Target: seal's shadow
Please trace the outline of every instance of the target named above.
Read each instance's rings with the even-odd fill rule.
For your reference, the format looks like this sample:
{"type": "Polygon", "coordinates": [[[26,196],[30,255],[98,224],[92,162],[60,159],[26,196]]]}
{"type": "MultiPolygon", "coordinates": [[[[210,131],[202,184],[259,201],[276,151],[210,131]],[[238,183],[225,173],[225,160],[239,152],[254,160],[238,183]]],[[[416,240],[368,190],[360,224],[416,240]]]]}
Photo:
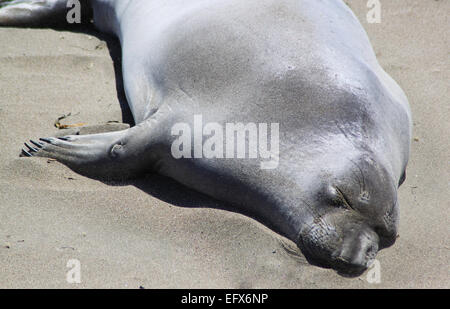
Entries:
{"type": "MultiPolygon", "coordinates": [[[[99,33],[95,31],[95,35],[100,39],[106,42],[110,55],[113,61],[115,76],[115,80],[117,95],[122,113],[122,122],[129,124],[131,126],[135,125],[133,117],[129,106],[126,97],[123,83],[122,70],[122,54],[121,47],[119,42],[116,38],[99,33]]],[[[90,34],[94,36],[94,33],[90,34]]]]}
{"type": "Polygon", "coordinates": [[[250,212],[228,203],[214,199],[214,198],[188,188],[172,179],[154,173],[148,174],[136,179],[125,181],[115,181],[99,180],[111,186],[117,186],[132,185],[144,192],[162,201],[178,207],[193,208],[207,208],[218,209],[241,214],[251,218],[274,230],[277,234],[282,234],[278,231],[267,222],[250,212]]]}
{"type": "Polygon", "coordinates": [[[122,53],[120,43],[116,37],[106,34],[98,32],[91,23],[85,23],[84,24],[76,25],[68,27],[64,25],[57,25],[51,28],[57,31],[67,31],[86,34],[105,42],[111,58],[113,62],[115,77],[115,82],[117,94],[122,114],[122,122],[134,127],[135,123],[131,111],[126,98],[123,82],[122,67],[122,53]]]}
{"type": "MultiPolygon", "coordinates": [[[[105,41],[114,65],[114,72],[116,81],[116,85],[117,97],[119,100],[120,108],[122,111],[122,122],[127,123],[131,126],[135,125],[133,117],[125,95],[125,88],[123,87],[122,66],[122,50],[119,41],[114,37],[95,32],[95,35],[101,40],[105,41]]],[[[94,33],[90,34],[94,36],[94,33]]]]}

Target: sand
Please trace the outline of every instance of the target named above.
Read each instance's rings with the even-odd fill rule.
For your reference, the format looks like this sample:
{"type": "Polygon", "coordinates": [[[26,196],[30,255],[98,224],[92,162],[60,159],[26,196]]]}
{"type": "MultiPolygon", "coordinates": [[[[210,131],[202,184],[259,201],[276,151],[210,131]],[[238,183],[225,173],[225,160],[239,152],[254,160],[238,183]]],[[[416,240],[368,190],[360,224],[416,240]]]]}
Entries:
{"type": "Polygon", "coordinates": [[[382,1],[382,19],[380,24],[367,24],[366,17],[366,0],[348,1],[366,29],[382,66],[396,79],[409,97],[414,119],[414,138],[407,180],[399,191],[401,219],[400,237],[394,246],[379,253],[381,283],[367,282],[367,273],[358,278],[344,278],[331,270],[310,266],[303,258],[290,255],[282,246],[290,243],[258,222],[239,214],[219,209],[216,203],[157,176],[151,176],[131,183],[110,185],[78,175],[59,163],[37,158],[30,159],[18,157],[23,142],[29,139],[57,134],[54,123],[61,114],[73,113],[64,123],[86,123],[91,125],[113,121],[129,121],[129,114],[121,110],[120,103],[123,99],[108,46],[114,51],[118,44],[102,36],[46,29],[0,28],[0,288],[167,288],[450,288],[449,197],[449,82],[450,78],[449,51],[450,1],[420,0],[382,1]],[[71,284],[66,281],[67,263],[72,258],[81,262],[81,284],[71,284]]]}

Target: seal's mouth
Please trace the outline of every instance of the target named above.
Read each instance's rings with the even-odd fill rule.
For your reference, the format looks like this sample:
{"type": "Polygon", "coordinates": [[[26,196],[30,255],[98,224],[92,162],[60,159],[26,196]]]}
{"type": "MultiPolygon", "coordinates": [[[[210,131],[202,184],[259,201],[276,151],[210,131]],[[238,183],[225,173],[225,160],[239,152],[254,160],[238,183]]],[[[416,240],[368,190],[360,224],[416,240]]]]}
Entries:
{"type": "Polygon", "coordinates": [[[360,276],[373,262],[379,249],[380,238],[374,230],[368,225],[361,221],[351,217],[333,214],[323,216],[307,229],[300,234],[297,244],[309,262],[314,265],[327,268],[333,268],[340,274],[344,276],[360,276]]]}
{"type": "Polygon", "coordinates": [[[341,247],[339,254],[335,257],[333,257],[332,263],[334,264],[334,268],[340,273],[344,275],[355,275],[357,276],[363,273],[374,261],[379,248],[378,245],[379,241],[377,236],[374,232],[369,234],[365,231],[357,235],[356,239],[345,239],[341,247]]]}

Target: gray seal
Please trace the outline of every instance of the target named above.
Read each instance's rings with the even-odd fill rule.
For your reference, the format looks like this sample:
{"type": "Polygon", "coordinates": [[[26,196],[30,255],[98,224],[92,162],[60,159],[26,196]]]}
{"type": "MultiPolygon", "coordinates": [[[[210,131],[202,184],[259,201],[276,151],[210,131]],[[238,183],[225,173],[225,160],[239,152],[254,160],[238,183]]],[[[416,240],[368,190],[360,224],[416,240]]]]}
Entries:
{"type": "MultiPolygon", "coordinates": [[[[379,250],[392,245],[397,237],[398,219],[397,189],[405,179],[405,171],[410,152],[411,118],[408,100],[399,86],[379,65],[365,31],[349,8],[340,0],[91,0],[90,4],[97,29],[117,36],[121,42],[124,88],[136,125],[126,130],[88,135],[73,135],[60,138],[46,138],[28,143],[21,155],[54,158],[83,174],[98,178],[122,178],[152,172],[167,176],[190,188],[231,204],[254,215],[272,229],[294,241],[312,264],[335,269],[344,274],[360,274],[370,265],[379,250]],[[201,148],[215,132],[229,124],[240,124],[247,146],[243,157],[236,153],[243,148],[225,145],[233,157],[203,155],[201,148]],[[261,161],[250,156],[261,143],[252,143],[251,129],[263,127],[277,124],[278,131],[270,132],[272,151],[272,167],[261,168],[261,161]],[[196,119],[213,126],[200,126],[200,136],[196,133],[180,142],[181,132],[199,129],[196,119]],[[184,156],[174,155],[174,144],[183,151],[184,156]]],[[[66,14],[65,0],[46,1],[1,1],[0,24],[7,26],[33,24],[66,14]]],[[[220,152],[220,141],[211,150],[220,152]]]]}

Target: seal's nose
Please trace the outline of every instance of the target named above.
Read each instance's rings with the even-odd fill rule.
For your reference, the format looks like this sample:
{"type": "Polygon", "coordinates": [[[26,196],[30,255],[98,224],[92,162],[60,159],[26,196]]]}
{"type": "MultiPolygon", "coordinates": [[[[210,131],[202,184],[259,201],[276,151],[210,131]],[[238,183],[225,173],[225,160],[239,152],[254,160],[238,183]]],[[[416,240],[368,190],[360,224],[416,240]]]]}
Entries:
{"type": "Polygon", "coordinates": [[[390,230],[386,232],[386,229],[376,227],[375,230],[379,236],[380,239],[379,244],[379,250],[389,247],[393,245],[398,237],[398,233],[396,229],[390,230]]]}
{"type": "Polygon", "coordinates": [[[345,236],[341,249],[335,258],[338,264],[338,269],[342,272],[350,274],[357,274],[361,273],[369,267],[375,259],[378,249],[379,238],[375,232],[368,228],[357,233],[345,236]]]}

